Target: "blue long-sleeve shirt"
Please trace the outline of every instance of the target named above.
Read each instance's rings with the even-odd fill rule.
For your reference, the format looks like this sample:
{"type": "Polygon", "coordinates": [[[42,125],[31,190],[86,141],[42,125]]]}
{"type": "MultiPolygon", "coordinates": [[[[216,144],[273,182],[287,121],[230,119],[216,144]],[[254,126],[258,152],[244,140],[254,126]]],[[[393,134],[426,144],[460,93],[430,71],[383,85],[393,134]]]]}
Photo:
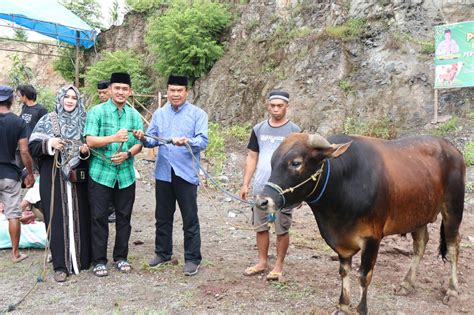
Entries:
{"type": "MultiPolygon", "coordinates": [[[[168,139],[176,137],[185,137],[189,139],[189,144],[197,161],[200,161],[200,152],[206,148],[208,144],[208,114],[198,107],[186,101],[176,112],[169,103],[154,112],[147,134],[168,139]]],[[[153,147],[160,146],[156,162],[155,179],[170,182],[171,182],[171,167],[176,175],[190,183],[195,185],[199,185],[198,166],[193,162],[191,154],[185,146],[176,146],[172,144],[165,144],[150,138],[146,138],[143,142],[144,146],[149,148],[153,147]]]]}

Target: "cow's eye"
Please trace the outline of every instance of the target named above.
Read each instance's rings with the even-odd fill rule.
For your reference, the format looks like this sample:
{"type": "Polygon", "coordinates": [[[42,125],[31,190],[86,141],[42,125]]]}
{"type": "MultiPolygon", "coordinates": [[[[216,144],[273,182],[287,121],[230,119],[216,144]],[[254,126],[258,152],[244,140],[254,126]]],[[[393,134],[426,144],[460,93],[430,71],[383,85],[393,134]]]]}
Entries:
{"type": "Polygon", "coordinates": [[[297,167],[301,165],[301,162],[299,161],[292,161],[291,164],[293,167],[297,167]]]}

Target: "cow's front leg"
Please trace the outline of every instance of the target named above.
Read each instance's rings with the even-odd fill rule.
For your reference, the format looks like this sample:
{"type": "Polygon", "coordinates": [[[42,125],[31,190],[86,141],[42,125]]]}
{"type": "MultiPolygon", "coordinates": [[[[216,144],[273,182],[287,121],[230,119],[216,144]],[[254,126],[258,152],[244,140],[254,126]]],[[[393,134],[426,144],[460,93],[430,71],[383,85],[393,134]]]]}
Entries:
{"type": "Polygon", "coordinates": [[[339,272],[341,279],[342,284],[338,310],[332,313],[338,315],[347,314],[349,313],[350,299],[350,275],[352,260],[352,256],[348,258],[345,258],[339,255],[340,268],[339,272]]]}
{"type": "Polygon", "coordinates": [[[368,310],[367,305],[367,291],[371,281],[372,280],[373,270],[377,257],[380,243],[380,239],[367,239],[364,243],[361,255],[361,263],[359,273],[360,273],[359,278],[361,290],[361,298],[359,303],[357,309],[358,314],[367,314],[368,310]]]}

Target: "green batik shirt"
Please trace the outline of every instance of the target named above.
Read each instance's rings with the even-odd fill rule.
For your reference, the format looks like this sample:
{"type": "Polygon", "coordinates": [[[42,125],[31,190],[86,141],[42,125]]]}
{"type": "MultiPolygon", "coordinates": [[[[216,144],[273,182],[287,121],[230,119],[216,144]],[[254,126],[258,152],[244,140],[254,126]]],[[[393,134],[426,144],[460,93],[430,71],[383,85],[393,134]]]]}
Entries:
{"type": "MultiPolygon", "coordinates": [[[[84,136],[95,136],[102,137],[116,134],[122,128],[130,130],[143,130],[143,125],[140,114],[133,108],[126,104],[120,111],[110,99],[106,102],[95,106],[88,112],[84,133],[84,136]]],[[[112,163],[111,158],[120,148],[120,143],[112,143],[103,147],[94,149],[97,153],[91,152],[90,165],[89,173],[91,178],[98,183],[111,188],[115,187],[117,180],[119,189],[125,188],[131,185],[135,182],[135,173],[133,165],[134,160],[133,156],[123,162],[119,166],[112,163]]],[[[124,142],[120,151],[125,152],[137,144],[142,143],[134,137],[130,131],[128,141],[124,142]]]]}

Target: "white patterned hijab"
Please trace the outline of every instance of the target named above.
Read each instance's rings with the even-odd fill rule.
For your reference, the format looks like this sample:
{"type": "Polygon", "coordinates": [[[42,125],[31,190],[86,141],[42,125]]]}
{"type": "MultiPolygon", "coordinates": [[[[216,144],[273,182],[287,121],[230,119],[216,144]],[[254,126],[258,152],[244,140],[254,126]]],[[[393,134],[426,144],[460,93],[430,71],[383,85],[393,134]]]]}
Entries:
{"type": "MultiPolygon", "coordinates": [[[[55,111],[57,114],[60,130],[61,138],[83,142],[83,132],[86,120],[86,111],[79,91],[74,85],[66,85],[59,90],[56,99],[56,106],[55,111]],[[71,89],[74,91],[77,97],[77,101],[75,109],[71,112],[64,111],[64,98],[68,90],[71,89]]],[[[31,142],[37,140],[48,140],[55,137],[53,125],[51,118],[51,112],[41,118],[36,125],[32,133],[29,141],[31,142]]],[[[65,149],[66,152],[61,152],[62,161],[66,161],[66,154],[73,157],[67,164],[62,167],[63,174],[68,178],[71,169],[79,164],[79,146],[76,144],[72,145],[67,145],[65,149]]]]}

